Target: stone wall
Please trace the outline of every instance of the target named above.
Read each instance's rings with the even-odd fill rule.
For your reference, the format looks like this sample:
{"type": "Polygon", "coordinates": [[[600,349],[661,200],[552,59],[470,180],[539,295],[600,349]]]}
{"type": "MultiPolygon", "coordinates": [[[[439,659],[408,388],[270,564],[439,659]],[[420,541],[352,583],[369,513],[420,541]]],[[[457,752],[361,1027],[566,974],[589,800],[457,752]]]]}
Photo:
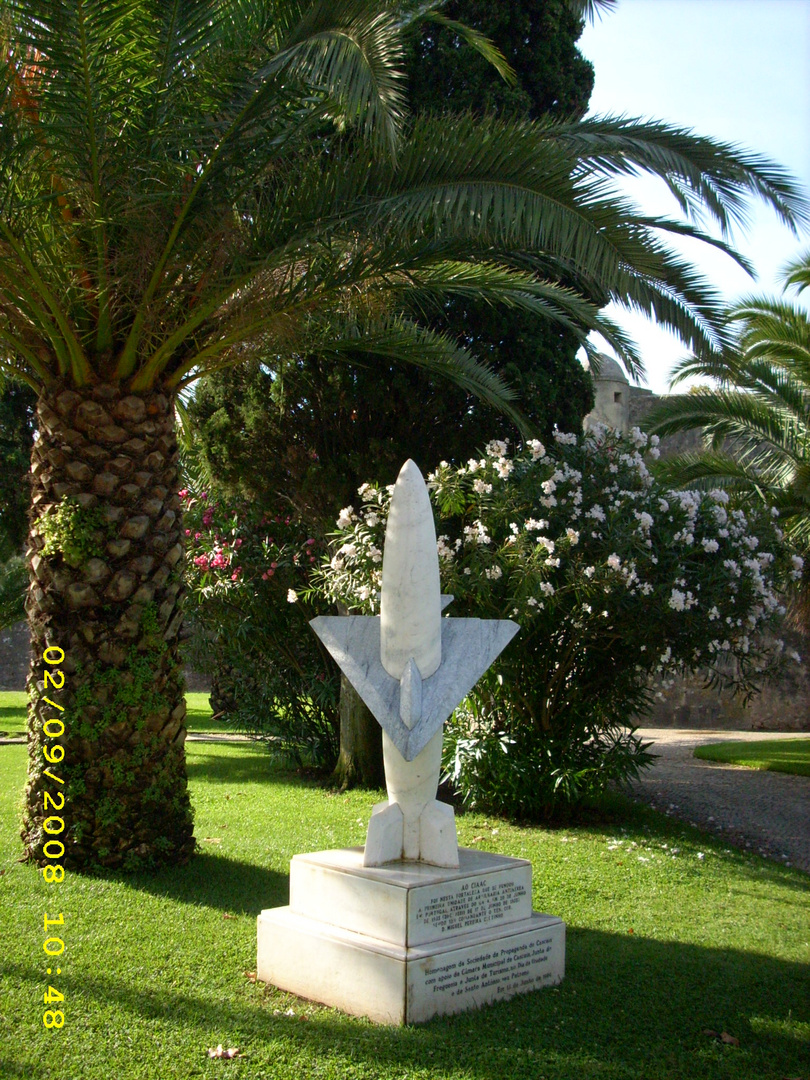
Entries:
{"type": "MultiPolygon", "coordinates": [[[[21,622],[0,632],[0,691],[15,690],[24,690],[30,661],[30,644],[27,623],[21,622]]],[[[210,692],[210,677],[186,668],[186,687],[189,692],[210,692]]]]}
{"type": "Polygon", "coordinates": [[[674,685],[660,687],[656,690],[652,713],[636,722],[646,727],[737,730],[791,731],[810,732],[810,674],[806,660],[810,653],[810,641],[806,634],[784,632],[782,636],[788,649],[799,653],[802,662],[787,660],[784,672],[779,679],[765,684],[746,706],[741,699],[704,686],[702,680],[695,676],[675,680],[674,685]]]}
{"type": "Polygon", "coordinates": [[[21,622],[0,631],[0,690],[24,690],[30,658],[30,647],[28,629],[26,622],[21,622]]]}

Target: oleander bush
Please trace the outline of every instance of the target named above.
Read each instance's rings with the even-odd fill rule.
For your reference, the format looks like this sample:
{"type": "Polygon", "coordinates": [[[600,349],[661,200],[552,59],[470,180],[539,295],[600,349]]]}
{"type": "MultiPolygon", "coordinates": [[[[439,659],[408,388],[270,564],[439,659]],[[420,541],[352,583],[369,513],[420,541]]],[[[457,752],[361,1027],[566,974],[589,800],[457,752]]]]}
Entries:
{"type": "Polygon", "coordinates": [[[197,492],[187,488],[179,492],[185,506],[188,599],[186,613],[191,629],[186,654],[198,670],[212,674],[212,705],[235,729],[271,742],[275,750],[300,764],[331,770],[337,758],[339,739],[339,675],[307,623],[328,608],[328,603],[308,593],[309,575],[325,545],[307,532],[307,525],[282,507],[265,510],[243,500],[204,490],[197,492]]]}
{"type": "MultiPolygon", "coordinates": [[[[512,456],[505,441],[492,440],[483,456],[457,468],[444,462],[428,478],[440,534],[438,544],[443,591],[455,596],[449,615],[516,619],[522,630],[446,726],[445,774],[466,804],[531,820],[560,815],[601,794],[610,784],[634,777],[652,758],[629,723],[650,705],[652,678],[702,670],[708,683],[748,697],[789,657],[775,633],[784,610],[782,594],[801,573],[802,560],[790,551],[772,511],[733,509],[725,492],[670,491],[654,478],[644,458],[658,457],[657,444],[635,428],[629,437],[599,426],[582,437],[556,432],[550,449],[535,440],[512,456]]],[[[391,490],[369,483],[359,489],[362,505],[342,510],[333,547],[316,576],[319,595],[371,614],[378,609],[383,541],[391,490]]]]}

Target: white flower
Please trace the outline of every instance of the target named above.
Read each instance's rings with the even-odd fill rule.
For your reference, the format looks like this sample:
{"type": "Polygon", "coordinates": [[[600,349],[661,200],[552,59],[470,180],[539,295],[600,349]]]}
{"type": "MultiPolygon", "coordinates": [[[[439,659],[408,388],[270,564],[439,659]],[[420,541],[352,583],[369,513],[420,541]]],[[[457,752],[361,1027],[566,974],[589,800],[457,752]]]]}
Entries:
{"type": "Polygon", "coordinates": [[[685,607],[686,596],[684,592],[673,588],[668,604],[674,611],[683,611],[685,607]]]}
{"type": "Polygon", "coordinates": [[[502,568],[498,565],[496,565],[491,568],[485,570],[485,577],[491,580],[497,580],[501,578],[503,574],[502,568]]]}
{"type": "Polygon", "coordinates": [[[577,441],[577,434],[561,432],[555,427],[553,434],[554,439],[558,444],[565,445],[576,445],[577,441]]]}
{"type": "Polygon", "coordinates": [[[478,494],[490,494],[492,491],[492,484],[486,482],[479,477],[473,483],[473,490],[478,494]]]}
{"type": "Polygon", "coordinates": [[[634,515],[639,522],[639,526],[643,532],[648,533],[655,522],[650,513],[634,511],[634,515]]]}
{"type": "Polygon", "coordinates": [[[545,595],[549,596],[554,594],[555,590],[553,585],[549,582],[541,582],[539,586],[540,591],[545,595]]]}
{"type": "Polygon", "coordinates": [[[713,621],[719,618],[719,612],[717,607],[713,606],[708,613],[708,620],[713,621]]]}
{"type": "Polygon", "coordinates": [[[525,522],[525,527],[527,531],[537,530],[538,531],[548,527],[548,520],[530,518],[525,522]]]}
{"type": "Polygon", "coordinates": [[[471,525],[464,527],[464,535],[467,540],[472,543],[479,543],[483,545],[487,545],[491,542],[491,538],[488,534],[486,528],[480,520],[477,520],[471,525]]]}
{"type": "Polygon", "coordinates": [[[369,555],[373,563],[378,564],[382,561],[382,551],[378,548],[372,544],[369,549],[369,555]]]}
{"type": "Polygon", "coordinates": [[[527,445],[531,453],[532,460],[535,461],[544,456],[546,452],[543,444],[538,440],[534,439],[528,441],[527,445]]]}
{"type": "Polygon", "coordinates": [[[549,538],[541,536],[537,537],[538,546],[544,547],[549,555],[553,554],[555,547],[555,542],[549,538]]]}
{"type": "Polygon", "coordinates": [[[583,571],[584,575],[588,578],[592,578],[595,572],[595,566],[588,566],[583,571]]]}
{"type": "Polygon", "coordinates": [[[804,564],[803,558],[797,555],[791,555],[791,561],[795,570],[800,572],[803,568],[804,564]]]}
{"type": "Polygon", "coordinates": [[[444,535],[437,538],[437,551],[440,559],[450,560],[454,558],[454,551],[449,545],[449,536],[444,535]]]}
{"type": "Polygon", "coordinates": [[[291,588],[287,591],[287,600],[289,603],[293,603],[297,602],[298,598],[296,591],[291,588]]]}
{"type": "Polygon", "coordinates": [[[508,447],[508,440],[492,440],[486,445],[485,452],[489,457],[502,458],[506,455],[508,447]]]}
{"type": "Polygon", "coordinates": [[[636,447],[643,447],[647,445],[648,439],[647,435],[637,427],[632,427],[630,434],[630,438],[636,447]]]}
{"type": "Polygon", "coordinates": [[[579,532],[570,527],[566,529],[566,537],[572,546],[576,545],[579,541],[579,532]]]}
{"type": "Polygon", "coordinates": [[[501,479],[506,479],[511,473],[513,471],[514,465],[512,461],[503,460],[495,461],[495,469],[501,479]]]}
{"type": "Polygon", "coordinates": [[[716,540],[710,539],[703,539],[701,542],[704,550],[708,553],[716,553],[719,549],[719,544],[716,540]]]}
{"type": "Polygon", "coordinates": [[[339,529],[347,528],[355,518],[354,508],[351,505],[342,509],[339,514],[337,521],[337,525],[339,529]]]}
{"type": "Polygon", "coordinates": [[[379,521],[379,517],[377,513],[372,511],[366,514],[365,518],[365,522],[367,526],[372,527],[376,526],[379,521]]]}
{"type": "Polygon", "coordinates": [[[616,553],[612,553],[607,560],[607,566],[611,569],[617,571],[621,569],[621,559],[616,553]]]}

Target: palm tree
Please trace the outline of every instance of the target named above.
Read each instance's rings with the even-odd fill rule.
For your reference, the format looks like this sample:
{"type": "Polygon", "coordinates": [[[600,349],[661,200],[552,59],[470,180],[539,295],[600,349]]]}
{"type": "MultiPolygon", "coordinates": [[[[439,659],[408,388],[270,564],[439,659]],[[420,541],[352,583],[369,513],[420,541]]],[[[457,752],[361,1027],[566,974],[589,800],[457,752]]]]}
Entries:
{"type": "MultiPolygon", "coordinates": [[[[722,487],[744,500],[764,501],[776,508],[793,540],[806,551],[810,549],[810,316],[807,309],[783,299],[750,296],[728,309],[728,322],[736,330],[733,348],[714,358],[688,358],[677,369],[673,384],[695,375],[712,378],[715,386],[698,386],[687,394],[663,401],[649,417],[648,428],[661,435],[701,428],[705,450],[684,453],[666,461],[660,468],[669,481],[680,486],[722,487]]],[[[785,269],[784,286],[810,287],[810,251],[785,269]]]]}
{"type": "Polygon", "coordinates": [[[613,119],[554,124],[423,116],[408,121],[400,88],[403,36],[415,18],[442,19],[439,0],[0,0],[4,60],[0,88],[0,366],[38,392],[27,606],[34,653],[24,840],[28,857],[44,862],[44,792],[53,788],[42,749],[50,747],[41,658],[48,645],[64,651],[63,721],[66,866],[126,866],[185,859],[194,847],[183,750],[185,709],[177,642],[181,623],[183,545],[173,404],[195,379],[251,357],[377,355],[424,365],[517,415],[505,385],[455,343],[401,315],[451,295],[485,297],[557,318],[581,337],[598,328],[632,371],[640,365],[633,344],[599,312],[611,298],[647,310],[701,353],[717,353],[726,339],[713,291],[662,240],[669,231],[707,238],[695,224],[644,217],[613,192],[610,177],[643,170],[665,178],[689,215],[701,208],[725,228],[751,193],[764,197],[791,226],[805,213],[789,177],[766,161],[665,125],[613,119]]]}

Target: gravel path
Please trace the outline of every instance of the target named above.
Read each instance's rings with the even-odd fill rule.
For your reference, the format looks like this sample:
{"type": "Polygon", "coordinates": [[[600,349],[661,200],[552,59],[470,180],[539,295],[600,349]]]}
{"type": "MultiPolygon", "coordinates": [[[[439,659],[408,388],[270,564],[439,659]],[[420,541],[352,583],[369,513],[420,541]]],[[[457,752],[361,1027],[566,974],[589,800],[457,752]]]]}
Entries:
{"type": "Polygon", "coordinates": [[[692,756],[696,745],[726,741],[760,741],[766,739],[795,738],[802,733],[652,729],[639,729],[639,736],[654,743],[650,751],[660,757],[633,787],[633,794],[651,806],[721,835],[734,845],[747,848],[810,873],[810,777],[798,776],[700,760],[692,756]]]}

